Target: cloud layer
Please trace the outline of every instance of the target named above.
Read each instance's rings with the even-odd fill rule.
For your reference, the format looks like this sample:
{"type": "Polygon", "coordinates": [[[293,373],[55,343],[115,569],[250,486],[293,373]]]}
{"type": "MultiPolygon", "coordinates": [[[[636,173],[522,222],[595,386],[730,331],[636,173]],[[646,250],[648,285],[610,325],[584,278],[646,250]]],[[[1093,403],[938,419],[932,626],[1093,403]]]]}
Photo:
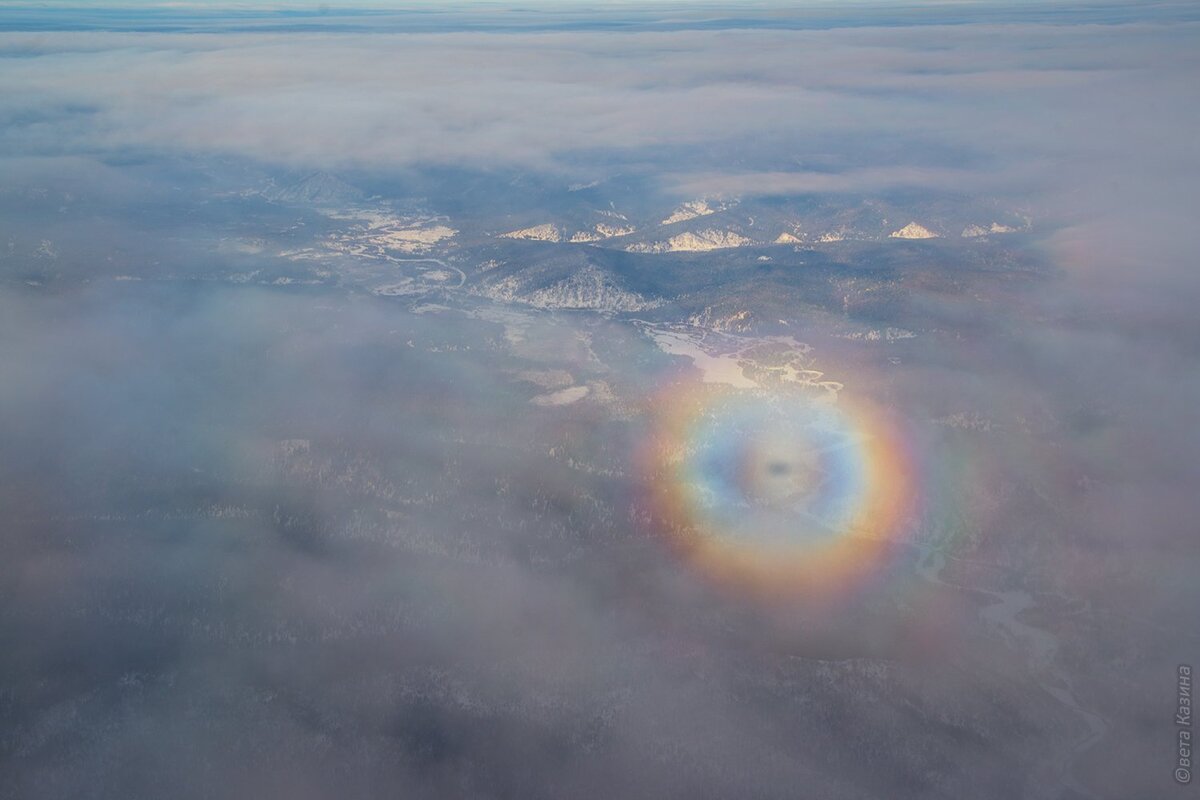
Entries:
{"type": "MultiPolygon", "coordinates": [[[[586,13],[532,32],[525,23],[492,30],[471,16],[423,33],[406,19],[284,32],[190,19],[174,32],[38,30],[0,33],[0,199],[10,211],[0,288],[0,796],[163,796],[426,797],[1058,797],[1067,787],[1124,798],[1169,784],[1170,669],[1195,656],[1195,487],[1200,480],[1200,282],[1198,234],[1200,23],[1121,18],[1043,22],[1033,9],[1004,23],[891,25],[848,12],[824,27],[692,17],[674,26],[586,13]],[[680,294],[763,299],[794,335],[822,337],[815,351],[831,378],[903,410],[931,478],[918,546],[892,554],[905,585],[863,594],[832,618],[821,609],[732,598],[682,568],[644,522],[634,461],[659,385],[691,374],[626,319],[546,314],[446,295],[428,308],[363,290],[403,268],[319,253],[314,284],[246,285],[269,265],[265,241],[315,243],[338,221],[242,194],[261,176],[320,169],[347,171],[466,210],[452,224],[502,257],[564,270],[591,257],[581,248],[489,239],[469,210],[502,205],[512,185],[628,184],[670,197],[837,198],[853,204],[892,194],[1002,203],[1034,219],[1012,246],[962,240],[837,246],[819,257],[781,245],[739,255],[665,256],[680,294]],[[562,408],[529,403],[565,374],[588,399],[562,408]],[[921,331],[891,350],[892,325],[921,331]],[[53,242],[83,257],[54,261],[53,242]],[[145,281],[109,280],[125,266],[145,281]]],[[[464,282],[497,266],[465,247],[453,257],[464,282]]],[[[653,262],[612,250],[588,266],[635,269],[653,262]]]]}

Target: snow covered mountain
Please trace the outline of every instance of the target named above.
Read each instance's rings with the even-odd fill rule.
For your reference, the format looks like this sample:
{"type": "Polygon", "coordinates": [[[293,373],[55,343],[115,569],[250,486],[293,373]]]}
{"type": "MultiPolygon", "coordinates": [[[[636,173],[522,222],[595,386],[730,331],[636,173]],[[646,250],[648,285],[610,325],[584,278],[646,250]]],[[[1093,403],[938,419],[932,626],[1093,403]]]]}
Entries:
{"type": "Polygon", "coordinates": [[[802,198],[718,200],[704,198],[689,200],[663,212],[651,204],[635,216],[599,209],[579,210],[566,206],[555,216],[497,235],[502,238],[560,244],[588,245],[647,254],[683,253],[770,246],[817,247],[847,242],[885,242],[891,240],[931,240],[945,237],[948,231],[962,231],[960,238],[971,239],[989,235],[1029,230],[1029,222],[1019,214],[984,208],[973,208],[949,197],[931,201],[837,198],[802,198]],[[989,213],[997,220],[986,226],[971,221],[989,213]]]}
{"type": "Polygon", "coordinates": [[[322,170],[310,174],[293,183],[281,187],[273,184],[262,193],[266,198],[279,203],[328,207],[343,207],[361,202],[365,199],[365,193],[337,176],[322,170]]]}

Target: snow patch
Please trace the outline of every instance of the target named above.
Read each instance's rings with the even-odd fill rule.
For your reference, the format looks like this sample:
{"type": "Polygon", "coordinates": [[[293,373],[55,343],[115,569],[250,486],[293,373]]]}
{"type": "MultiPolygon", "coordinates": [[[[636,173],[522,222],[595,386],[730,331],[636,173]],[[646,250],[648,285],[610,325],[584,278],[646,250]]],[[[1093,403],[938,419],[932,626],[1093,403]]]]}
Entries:
{"type": "Polygon", "coordinates": [[[552,242],[560,242],[564,239],[562,233],[554,224],[546,223],[501,234],[499,238],[552,242]]]}
{"type": "Polygon", "coordinates": [[[678,208],[670,215],[661,221],[660,225],[668,225],[693,219],[715,213],[715,210],[705,200],[698,200],[685,203],[678,208]]]}
{"type": "Polygon", "coordinates": [[[532,404],[545,407],[569,405],[581,400],[589,394],[590,390],[587,385],[581,386],[572,386],[568,388],[535,396],[530,400],[532,404]]]}
{"type": "Polygon", "coordinates": [[[925,239],[938,238],[938,234],[933,232],[921,225],[915,222],[911,222],[903,227],[889,234],[889,238],[908,239],[925,239]]]}
{"type": "Polygon", "coordinates": [[[732,231],[723,231],[712,229],[706,229],[694,232],[685,232],[671,238],[664,242],[634,244],[625,249],[630,252],[653,253],[680,252],[705,252],[714,250],[735,248],[751,244],[752,240],[732,231]]]}

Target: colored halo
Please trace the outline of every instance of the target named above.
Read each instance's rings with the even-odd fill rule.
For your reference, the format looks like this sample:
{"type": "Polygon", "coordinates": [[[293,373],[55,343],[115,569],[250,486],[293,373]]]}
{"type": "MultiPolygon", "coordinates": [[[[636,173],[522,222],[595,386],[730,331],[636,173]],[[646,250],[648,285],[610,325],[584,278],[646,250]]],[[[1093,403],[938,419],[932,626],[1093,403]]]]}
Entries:
{"type": "Polygon", "coordinates": [[[690,563],[723,584],[774,593],[832,596],[842,593],[883,568],[893,545],[903,536],[913,512],[913,463],[895,426],[881,412],[861,406],[765,393],[723,392],[701,385],[671,391],[656,404],[655,425],[643,455],[652,519],[690,563]]]}

